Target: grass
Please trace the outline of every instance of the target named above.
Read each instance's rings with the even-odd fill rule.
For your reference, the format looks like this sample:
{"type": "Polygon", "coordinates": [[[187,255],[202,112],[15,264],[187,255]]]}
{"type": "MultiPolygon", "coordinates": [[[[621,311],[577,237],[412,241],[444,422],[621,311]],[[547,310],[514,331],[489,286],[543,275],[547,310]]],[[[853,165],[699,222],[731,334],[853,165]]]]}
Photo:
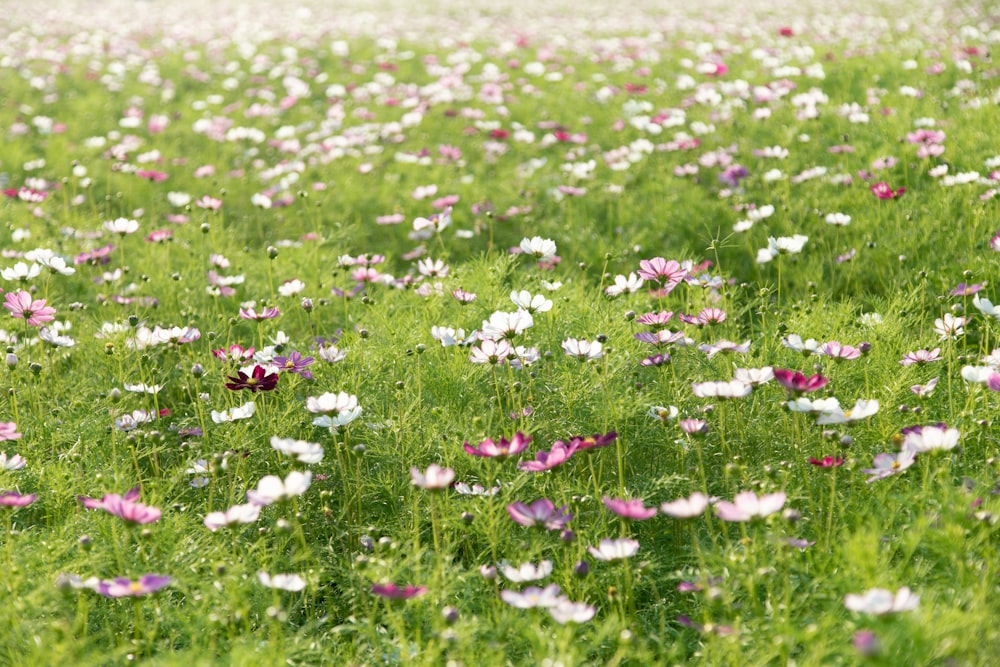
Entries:
{"type": "Polygon", "coordinates": [[[8,268],[48,248],[76,270],[5,280],[8,304],[21,289],[57,310],[46,327],[73,342],[46,343],[24,318],[7,318],[0,416],[16,433],[0,449],[27,462],[0,472],[0,489],[38,495],[30,505],[1,508],[0,664],[563,664],[855,664],[988,665],[997,651],[997,397],[964,367],[994,365],[999,325],[956,285],[977,285],[979,298],[996,299],[991,128],[998,122],[995,83],[983,6],[939,13],[918,32],[876,18],[921,19],[921,7],[874,6],[839,24],[804,7],[789,37],[764,9],[737,24],[720,16],[712,33],[688,14],[623,18],[614,33],[531,10],[515,30],[502,13],[385,14],[380,41],[360,11],[299,13],[262,6],[246,25],[271,26],[252,38],[221,15],[166,38],[178,7],[108,5],[141,13],[110,29],[105,9],[64,3],[77,29],[57,20],[5,27],[0,75],[0,125],[4,131],[0,243],[8,268]],[[878,400],[879,411],[864,420],[824,426],[783,406],[790,396],[773,380],[736,399],[697,397],[691,384],[732,379],[735,367],[789,369],[830,379],[812,398],[878,400]],[[537,349],[538,360],[524,367],[470,363],[472,344],[443,346],[431,327],[482,330],[495,312],[515,312],[510,293],[522,289],[552,301],[511,344],[537,349]],[[204,527],[205,516],[243,503],[264,477],[311,470],[309,487],[260,509],[259,519],[215,532],[204,527]],[[956,448],[918,453],[911,467],[869,484],[874,457],[910,446],[904,429],[942,422],[960,432],[956,448]],[[644,288],[612,299],[604,290],[655,257],[705,265],[667,294],[644,288]],[[693,519],[628,520],[607,509],[605,499],[636,499],[653,508],[696,492],[720,501],[693,519]],[[310,378],[282,370],[274,391],[228,390],[239,369],[294,351],[314,358],[310,378]],[[500,593],[553,584],[580,606],[578,622],[562,623],[544,608],[517,608],[500,593]],[[613,441],[539,474],[517,468],[560,441],[615,432],[613,441]],[[306,400],[329,392],[355,396],[361,415],[342,428],[318,428],[306,400]],[[135,488],[159,518],[135,525],[80,503],[135,488]],[[904,587],[920,597],[915,609],[882,614],[847,609],[847,595],[904,587]],[[573,514],[565,532],[515,524],[507,506],[543,499],[573,514]],[[454,481],[500,488],[492,497],[416,487],[411,472],[436,463],[454,472],[454,481]],[[725,503],[744,492],[785,495],[776,512],[747,522],[724,522],[725,503]],[[871,348],[856,360],[801,354],[786,345],[789,335],[871,348]],[[170,584],[150,593],[116,598],[88,580],[136,579],[167,574],[170,584]],[[462,446],[530,435],[528,450],[507,460],[471,457],[462,446]],[[272,436],[320,444],[323,461],[307,466],[273,450],[272,436]],[[931,124],[945,133],[943,155],[921,159],[906,135],[931,124]],[[551,573],[540,582],[511,582],[502,574],[504,564],[551,562],[551,573]],[[589,550],[608,538],[636,540],[635,555],[605,562],[589,550]],[[412,221],[440,210],[455,194],[450,227],[421,236],[412,221]],[[802,251],[756,261],[769,238],[808,236],[802,251]],[[555,241],[558,259],[539,260],[513,249],[534,236],[555,241]],[[634,334],[668,327],[688,342],[653,348],[634,334]],[[383,599],[371,587],[389,582],[422,587],[410,600],[383,599]],[[601,344],[601,354],[583,361],[563,353],[567,338],[601,344]],[[298,591],[264,586],[260,572],[301,576],[298,591]],[[725,321],[704,327],[680,321],[710,307],[725,311],[725,321]],[[683,109],[683,123],[658,129],[636,119],[683,109]],[[972,318],[953,336],[934,331],[945,314],[972,318]],[[254,416],[224,424],[212,417],[251,401],[254,416]],[[904,367],[904,354],[936,348],[941,359],[904,367]],[[720,341],[751,344],[746,353],[699,351],[720,341]],[[255,349],[255,360],[219,360],[232,345],[255,349]],[[811,88],[823,93],[816,118],[801,117],[811,88]],[[732,228],[769,204],[775,211],[740,233],[732,228]],[[115,235],[104,222],[136,219],[138,232],[115,235]],[[718,179],[730,162],[747,168],[734,186],[718,179]],[[421,275],[419,260],[444,261],[447,274],[421,275]],[[659,328],[636,320],[663,310],[676,314],[659,328]],[[274,319],[247,320],[240,310],[278,308],[274,319]],[[879,181],[906,193],[881,200],[870,189],[879,181]],[[707,432],[685,433],[681,419],[704,419],[707,432]],[[335,345],[347,357],[324,362],[319,345],[335,345]],[[729,70],[714,78],[696,66],[719,61],[729,70]],[[940,384],[926,397],[910,390],[936,377],[940,384]],[[945,185],[948,176],[978,171],[967,184],[945,185]],[[639,363],[658,351],[671,356],[662,366],[639,363]],[[831,212],[851,216],[846,227],[826,223],[831,212]],[[357,280],[368,260],[382,278],[357,280]],[[757,153],[774,145],[789,151],[783,159],[757,153]],[[809,462],[826,456],[843,462],[825,469],[809,462]],[[452,297],[456,288],[477,295],[469,304],[452,297]],[[222,201],[217,211],[197,204],[205,196],[222,201]],[[330,48],[342,34],[350,54],[330,48]]]}

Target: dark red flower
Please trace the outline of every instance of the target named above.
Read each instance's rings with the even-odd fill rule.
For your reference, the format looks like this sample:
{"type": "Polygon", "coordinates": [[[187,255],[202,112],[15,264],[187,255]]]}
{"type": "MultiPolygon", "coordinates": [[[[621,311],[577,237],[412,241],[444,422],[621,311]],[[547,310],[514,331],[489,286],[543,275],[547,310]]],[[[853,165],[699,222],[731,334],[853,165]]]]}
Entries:
{"type": "Polygon", "coordinates": [[[228,389],[236,391],[238,390],[247,389],[254,393],[258,391],[269,391],[275,389],[278,382],[279,376],[276,372],[268,373],[267,369],[258,364],[254,367],[249,375],[243,370],[238,371],[238,377],[226,376],[229,381],[225,385],[228,389]]]}

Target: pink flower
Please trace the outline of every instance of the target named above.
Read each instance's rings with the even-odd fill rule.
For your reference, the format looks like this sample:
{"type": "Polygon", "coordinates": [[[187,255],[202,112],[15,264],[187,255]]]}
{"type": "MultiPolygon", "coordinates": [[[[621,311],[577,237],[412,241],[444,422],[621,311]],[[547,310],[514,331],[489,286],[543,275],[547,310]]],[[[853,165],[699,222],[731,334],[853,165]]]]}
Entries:
{"type": "Polygon", "coordinates": [[[474,447],[467,442],[464,443],[464,448],[467,453],[474,456],[494,458],[512,456],[520,453],[526,449],[531,440],[531,436],[525,436],[522,432],[517,432],[515,436],[509,441],[505,438],[501,438],[499,444],[488,438],[480,442],[478,446],[474,447]]]}
{"type": "Polygon", "coordinates": [[[139,487],[134,487],[123,496],[116,494],[105,494],[100,500],[78,495],[78,499],[86,509],[101,509],[133,525],[153,523],[161,517],[161,510],[136,502],[139,496],[139,487]]]}
{"type": "Polygon", "coordinates": [[[30,294],[22,289],[15,292],[8,292],[5,296],[4,308],[10,311],[13,317],[25,319],[30,326],[39,326],[44,323],[54,320],[55,309],[46,305],[46,301],[42,299],[33,300],[30,294]]]}
{"type": "Polygon", "coordinates": [[[23,495],[17,492],[9,491],[11,492],[0,492],[0,507],[22,507],[32,504],[37,498],[36,494],[23,495]]]}
{"type": "Polygon", "coordinates": [[[665,285],[670,291],[688,275],[688,270],[683,268],[680,263],[674,260],[666,260],[660,256],[649,260],[640,260],[640,268],[638,272],[638,277],[644,280],[654,281],[665,285]]]}
{"type": "Polygon", "coordinates": [[[518,465],[518,469],[523,471],[536,472],[547,471],[567,461],[577,450],[580,446],[575,441],[568,444],[562,441],[556,441],[549,452],[541,451],[537,452],[535,461],[523,461],[518,465]]]}
{"type": "Polygon", "coordinates": [[[507,510],[512,520],[525,527],[532,527],[540,524],[549,530],[562,530],[574,516],[568,513],[566,505],[556,508],[550,499],[542,498],[528,505],[517,501],[507,506],[507,510]]]}
{"type": "Polygon", "coordinates": [[[196,205],[201,208],[216,211],[220,209],[223,203],[222,200],[216,199],[206,195],[196,201],[196,205]]]}
{"type": "Polygon", "coordinates": [[[624,499],[616,499],[605,496],[603,500],[604,505],[610,510],[623,518],[635,520],[643,520],[651,518],[657,514],[657,509],[654,507],[649,508],[645,507],[641,499],[626,500],[624,499]]]}
{"type": "Polygon", "coordinates": [[[384,584],[373,584],[370,590],[372,594],[391,600],[405,600],[422,595],[427,592],[427,588],[423,586],[415,586],[411,584],[404,586],[400,586],[391,582],[384,584]]]}
{"type": "Polygon", "coordinates": [[[15,422],[0,422],[0,441],[20,439],[22,434],[16,431],[17,427],[15,422]]]}
{"type": "Polygon", "coordinates": [[[447,488],[453,481],[455,474],[454,470],[447,468],[443,468],[437,464],[431,464],[427,469],[426,473],[421,472],[418,468],[412,466],[411,471],[412,483],[416,486],[428,490],[439,490],[447,488]]]}
{"type": "Polygon", "coordinates": [[[102,581],[97,584],[95,591],[107,597],[137,597],[154,592],[170,584],[171,577],[163,575],[146,574],[137,581],[132,581],[126,578],[117,578],[111,581],[102,581]]]}
{"type": "Polygon", "coordinates": [[[764,518],[778,511],[783,507],[786,500],[786,494],[782,492],[758,497],[754,492],[745,491],[736,495],[733,502],[721,501],[716,504],[716,515],[724,521],[733,522],[745,522],[755,518],[764,518]]]}

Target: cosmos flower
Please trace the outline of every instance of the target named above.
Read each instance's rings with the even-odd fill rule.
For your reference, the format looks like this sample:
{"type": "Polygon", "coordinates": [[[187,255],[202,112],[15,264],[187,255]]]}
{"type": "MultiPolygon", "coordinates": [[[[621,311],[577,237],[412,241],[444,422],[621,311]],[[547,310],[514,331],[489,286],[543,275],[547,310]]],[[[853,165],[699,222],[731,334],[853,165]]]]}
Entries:
{"type": "Polygon", "coordinates": [[[551,451],[540,451],[536,453],[536,459],[533,461],[523,461],[519,463],[518,468],[519,470],[531,472],[540,472],[549,470],[567,461],[576,451],[579,445],[574,443],[567,444],[563,441],[556,441],[552,446],[551,451]]]}
{"type": "Polygon", "coordinates": [[[0,507],[23,507],[32,504],[37,498],[37,494],[22,494],[12,491],[0,492],[0,507]]]}
{"type": "Polygon", "coordinates": [[[298,592],[303,590],[306,586],[306,582],[299,574],[279,574],[271,575],[264,571],[258,571],[257,576],[259,582],[265,587],[292,592],[298,592]]]}
{"type": "Polygon", "coordinates": [[[584,602],[574,602],[564,598],[558,601],[555,605],[548,608],[549,613],[555,621],[561,624],[571,623],[585,623],[592,619],[596,613],[596,608],[584,602]]]}
{"type": "Polygon", "coordinates": [[[752,385],[734,380],[732,381],[717,381],[697,383],[692,383],[691,387],[695,396],[705,398],[711,397],[726,398],[735,398],[747,396],[752,391],[752,385]]]}
{"type": "Polygon", "coordinates": [[[322,446],[316,443],[293,439],[271,436],[270,443],[272,448],[303,463],[312,464],[320,463],[324,455],[324,450],[322,446]]]}
{"type": "Polygon", "coordinates": [[[29,326],[39,326],[44,323],[54,320],[55,309],[46,305],[45,299],[33,299],[30,293],[23,290],[6,293],[4,307],[16,318],[24,319],[29,326]]]}
{"type": "Polygon", "coordinates": [[[634,272],[630,272],[628,276],[622,275],[616,275],[614,279],[614,284],[605,288],[605,294],[610,297],[616,297],[622,294],[633,293],[643,288],[644,280],[634,272]]]}
{"type": "Polygon", "coordinates": [[[961,433],[955,428],[949,428],[944,422],[932,425],[906,427],[899,432],[905,437],[901,447],[902,451],[910,451],[916,454],[938,450],[950,450],[956,446],[961,433]]]}
{"type": "Polygon", "coordinates": [[[26,465],[26,460],[20,455],[14,455],[8,458],[6,452],[0,452],[0,471],[13,471],[23,469],[26,465]]]}
{"type": "Polygon", "coordinates": [[[246,503],[232,506],[223,512],[212,512],[206,515],[203,522],[206,528],[213,532],[224,527],[231,527],[239,525],[253,523],[258,520],[263,505],[252,503],[246,503]]]}
{"type": "Polygon", "coordinates": [[[568,511],[566,505],[556,508],[553,502],[546,498],[542,498],[528,505],[517,501],[507,506],[508,513],[513,521],[525,527],[542,526],[549,530],[562,530],[573,517],[568,511]]]}
{"type": "Polygon", "coordinates": [[[275,356],[273,362],[278,367],[279,371],[295,373],[306,379],[313,379],[313,373],[308,370],[308,366],[312,365],[315,361],[314,357],[303,357],[298,351],[292,351],[288,356],[275,356]]]}
{"type": "Polygon", "coordinates": [[[137,525],[153,523],[159,520],[162,513],[160,509],[137,502],[140,492],[140,487],[136,486],[123,496],[118,494],[105,494],[100,500],[78,495],[78,499],[87,510],[100,509],[120,518],[128,524],[137,525]]]}
{"type": "Polygon", "coordinates": [[[904,366],[908,366],[916,364],[923,364],[941,360],[939,347],[929,351],[924,349],[907,352],[899,363],[904,366]]]}
{"type": "Polygon", "coordinates": [[[255,412],[255,404],[252,400],[240,406],[221,411],[212,410],[211,417],[214,423],[225,423],[249,418],[253,416],[255,412]]]}
{"type": "Polygon", "coordinates": [[[96,584],[95,591],[103,596],[115,598],[120,597],[138,597],[158,591],[171,583],[172,578],[165,575],[146,574],[136,581],[125,578],[118,578],[109,581],[103,580],[96,584]]]}
{"type": "Polygon", "coordinates": [[[427,490],[442,490],[448,488],[454,479],[455,475],[455,471],[449,468],[443,468],[439,465],[435,463],[430,465],[425,472],[421,472],[419,468],[415,467],[411,468],[412,485],[427,490]]]}
{"type": "Polygon", "coordinates": [[[521,583],[543,579],[551,574],[554,566],[550,560],[543,560],[536,566],[531,563],[524,563],[517,567],[513,566],[506,561],[501,562],[498,566],[498,570],[502,573],[505,578],[513,583],[521,583]]]}
{"type": "Polygon", "coordinates": [[[784,387],[791,394],[796,394],[812,392],[822,388],[830,381],[818,373],[808,377],[800,372],[787,369],[773,369],[773,373],[776,381],[784,387]]]}
{"type": "Polygon", "coordinates": [[[271,366],[267,367],[257,364],[239,370],[237,376],[227,376],[229,382],[225,383],[225,388],[235,391],[247,389],[254,393],[258,391],[270,391],[275,389],[278,383],[279,375],[271,366]]]}
{"type": "Polygon", "coordinates": [[[902,472],[913,464],[916,456],[915,452],[907,450],[903,450],[897,454],[887,453],[882,453],[875,456],[872,469],[862,469],[862,472],[873,476],[866,480],[868,484],[902,472]]]}
{"type": "Polygon", "coordinates": [[[523,253],[531,255],[541,260],[549,260],[555,257],[557,250],[556,244],[551,240],[537,236],[529,238],[523,238],[520,244],[520,249],[523,253]]]}
{"type": "Polygon", "coordinates": [[[0,422],[0,441],[13,440],[21,438],[22,434],[17,431],[17,427],[15,422],[0,422]]]}
{"type": "Polygon", "coordinates": [[[501,438],[499,443],[494,442],[492,439],[488,438],[480,442],[479,445],[474,447],[466,441],[463,446],[466,452],[473,456],[493,458],[502,457],[513,456],[520,453],[526,449],[531,440],[531,436],[526,436],[519,431],[515,435],[509,442],[506,438],[501,438]]]}
{"type": "Polygon", "coordinates": [[[560,601],[560,587],[554,583],[544,588],[530,587],[521,592],[506,590],[501,591],[501,599],[506,603],[516,608],[522,609],[539,608],[548,608],[556,606],[560,601]]]}
{"type": "Polygon", "coordinates": [[[384,584],[372,584],[370,591],[374,595],[391,600],[406,600],[420,596],[426,593],[428,589],[423,586],[417,586],[410,584],[402,586],[389,582],[384,584]]]}
{"type": "Polygon", "coordinates": [[[701,515],[711,502],[710,498],[704,494],[699,492],[695,492],[688,498],[683,498],[670,502],[665,502],[660,505],[660,511],[664,514],[679,519],[692,518],[701,515]]]}
{"type": "Polygon", "coordinates": [[[578,340],[574,338],[566,338],[561,345],[567,356],[575,357],[581,361],[590,361],[600,359],[603,355],[603,347],[601,342],[595,341],[578,340]]]}
{"type": "Polygon", "coordinates": [[[247,491],[247,498],[250,503],[262,506],[266,506],[304,494],[311,484],[312,476],[312,471],[291,471],[284,480],[276,476],[270,475],[266,476],[259,481],[256,489],[247,491]]]}
{"type": "Polygon", "coordinates": [[[862,594],[849,594],[845,596],[844,604],[848,610],[875,615],[882,615],[915,610],[919,603],[919,596],[912,593],[908,587],[902,587],[894,594],[888,590],[877,588],[871,589],[862,594]]]}
{"type": "Polygon", "coordinates": [[[841,409],[839,405],[834,409],[827,411],[822,411],[816,422],[817,425],[839,424],[857,421],[864,419],[877,413],[879,409],[879,402],[876,400],[870,400],[858,399],[854,407],[846,411],[841,409]]]}
{"type": "Polygon", "coordinates": [[[637,552],[640,546],[638,541],[629,538],[609,539],[605,538],[600,541],[597,547],[589,546],[588,551],[596,560],[607,561],[620,560],[634,556],[637,552]]]}
{"type": "Polygon", "coordinates": [[[719,501],[715,506],[717,516],[724,521],[731,522],[745,522],[755,518],[764,518],[779,511],[784,505],[786,498],[786,494],[782,492],[765,495],[759,497],[754,493],[747,490],[736,495],[733,502],[719,501]]]}
{"type": "Polygon", "coordinates": [[[604,496],[602,500],[603,504],[611,511],[623,518],[634,520],[643,520],[651,518],[657,514],[657,509],[654,507],[645,507],[641,499],[634,499],[630,500],[622,499],[616,499],[604,496]]]}

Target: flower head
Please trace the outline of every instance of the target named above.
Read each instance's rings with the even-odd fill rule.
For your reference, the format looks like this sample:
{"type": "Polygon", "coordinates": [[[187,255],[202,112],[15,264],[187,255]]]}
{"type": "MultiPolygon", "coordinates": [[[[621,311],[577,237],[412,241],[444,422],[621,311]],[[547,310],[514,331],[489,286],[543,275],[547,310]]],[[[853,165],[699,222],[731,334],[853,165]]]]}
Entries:
{"type": "Polygon", "coordinates": [[[872,469],[862,469],[862,472],[871,475],[866,481],[870,483],[877,481],[902,472],[913,464],[916,455],[913,451],[905,450],[897,454],[887,453],[882,453],[875,456],[872,469]]]}
{"type": "Polygon", "coordinates": [[[657,509],[654,507],[645,507],[643,501],[640,499],[627,500],[623,499],[616,499],[605,496],[602,500],[603,504],[611,511],[620,516],[627,519],[638,520],[643,520],[651,518],[657,514],[657,509]]]}
{"type": "Polygon", "coordinates": [[[786,494],[782,492],[765,495],[759,497],[754,493],[747,490],[736,495],[733,502],[721,501],[715,504],[717,516],[724,521],[733,522],[745,522],[755,518],[764,518],[779,511],[784,505],[786,498],[786,494]]]}
{"type": "Polygon", "coordinates": [[[773,373],[776,381],[784,387],[791,394],[797,394],[815,391],[824,387],[830,380],[818,374],[807,377],[800,372],[787,369],[773,369],[773,373]]]}
{"type": "Polygon", "coordinates": [[[96,592],[106,597],[138,597],[155,592],[168,585],[172,581],[171,577],[164,575],[147,574],[135,581],[120,577],[110,581],[100,581],[95,588],[96,592]]]}
{"type": "Polygon", "coordinates": [[[444,468],[437,464],[432,464],[427,468],[426,472],[422,472],[416,467],[411,467],[411,476],[413,485],[426,490],[440,490],[448,488],[454,479],[455,475],[454,469],[444,468]]]}
{"type": "Polygon", "coordinates": [[[536,453],[536,459],[533,461],[523,461],[518,465],[518,469],[523,471],[536,472],[547,471],[565,462],[575,453],[580,445],[573,443],[568,444],[563,441],[556,441],[552,446],[551,451],[540,451],[536,453]]]}
{"type": "Polygon", "coordinates": [[[562,530],[574,515],[568,513],[567,505],[556,508],[553,502],[543,497],[527,506],[519,501],[507,506],[508,513],[513,521],[525,527],[532,527],[539,524],[549,530],[562,530]]]}
{"type": "Polygon", "coordinates": [[[888,590],[877,588],[871,589],[860,595],[856,594],[849,594],[845,596],[844,604],[846,608],[853,611],[877,615],[915,610],[919,603],[919,596],[912,593],[908,587],[902,587],[894,594],[888,590]]]}
{"type": "Polygon", "coordinates": [[[531,440],[531,436],[525,436],[522,432],[517,432],[513,438],[509,441],[505,438],[501,438],[499,443],[494,442],[493,440],[488,438],[480,442],[479,445],[474,447],[467,442],[464,443],[464,448],[467,453],[474,456],[491,458],[512,456],[520,453],[526,449],[531,440]]]}
{"type": "Polygon", "coordinates": [[[635,555],[639,548],[639,541],[626,538],[620,538],[618,539],[602,539],[599,543],[598,547],[589,546],[588,551],[595,559],[603,561],[621,560],[635,555]]]}
{"type": "Polygon", "coordinates": [[[390,582],[383,584],[373,584],[370,590],[373,595],[392,600],[407,600],[425,594],[428,589],[423,586],[417,586],[410,584],[402,586],[390,582]]]}
{"type": "Polygon", "coordinates": [[[5,296],[4,308],[10,311],[13,317],[23,319],[31,326],[39,326],[44,323],[54,320],[55,309],[46,305],[45,299],[32,299],[31,294],[23,290],[19,290],[15,292],[8,292],[5,296]]]}
{"type": "Polygon", "coordinates": [[[691,518],[701,515],[710,503],[710,499],[704,494],[699,492],[695,492],[688,498],[683,498],[670,502],[665,502],[660,505],[660,511],[664,514],[678,519],[691,518]]]}
{"type": "Polygon", "coordinates": [[[267,367],[257,364],[252,367],[247,367],[239,370],[237,376],[227,376],[229,382],[225,383],[226,388],[235,391],[247,389],[254,393],[258,391],[270,391],[275,389],[278,383],[279,377],[278,373],[273,371],[273,367],[267,367]]]}
{"type": "Polygon", "coordinates": [[[86,509],[101,509],[124,520],[127,524],[136,525],[152,523],[158,521],[162,513],[160,509],[137,502],[139,495],[140,487],[134,487],[123,496],[118,494],[105,494],[100,500],[78,495],[78,499],[86,509]]]}

